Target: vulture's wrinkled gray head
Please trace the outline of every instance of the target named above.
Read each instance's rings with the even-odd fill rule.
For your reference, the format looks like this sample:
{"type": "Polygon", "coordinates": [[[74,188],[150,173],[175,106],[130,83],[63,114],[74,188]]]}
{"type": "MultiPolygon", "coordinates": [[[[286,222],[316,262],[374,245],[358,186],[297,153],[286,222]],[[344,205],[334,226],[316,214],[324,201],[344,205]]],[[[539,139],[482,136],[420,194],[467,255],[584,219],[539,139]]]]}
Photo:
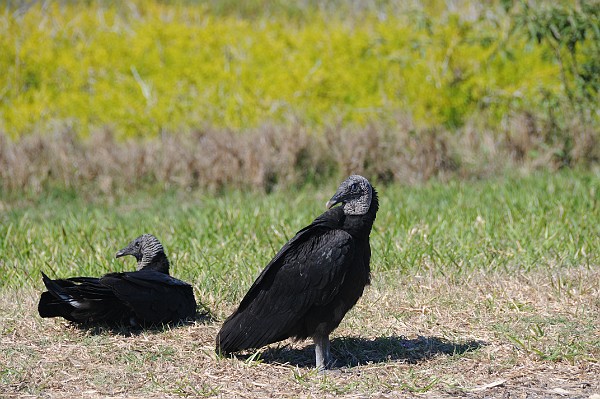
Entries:
{"type": "Polygon", "coordinates": [[[164,250],[162,245],[156,237],[150,234],[144,234],[131,241],[127,246],[116,253],[116,258],[122,257],[128,255],[134,256],[138,262],[137,269],[140,270],[153,261],[157,256],[162,254],[164,256],[164,250]]]}
{"type": "Polygon", "coordinates": [[[373,195],[373,188],[367,179],[359,175],[351,175],[341,183],[337,191],[331,199],[326,203],[327,209],[341,202],[342,204],[345,215],[363,215],[367,213],[370,207],[373,195]]]}

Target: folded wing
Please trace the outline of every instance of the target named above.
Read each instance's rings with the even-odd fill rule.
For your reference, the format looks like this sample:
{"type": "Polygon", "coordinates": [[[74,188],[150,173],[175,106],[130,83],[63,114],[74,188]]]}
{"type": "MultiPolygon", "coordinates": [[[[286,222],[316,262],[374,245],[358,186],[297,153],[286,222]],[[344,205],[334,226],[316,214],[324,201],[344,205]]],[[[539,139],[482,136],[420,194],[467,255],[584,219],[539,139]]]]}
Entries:
{"type": "Polygon", "coordinates": [[[255,348],[291,337],[305,337],[307,317],[314,309],[327,304],[336,295],[346,276],[348,264],[354,256],[351,236],[344,231],[331,229],[314,223],[301,231],[285,245],[259,276],[242,301],[239,307],[225,322],[217,338],[217,344],[223,352],[232,352],[248,348],[255,348]]]}

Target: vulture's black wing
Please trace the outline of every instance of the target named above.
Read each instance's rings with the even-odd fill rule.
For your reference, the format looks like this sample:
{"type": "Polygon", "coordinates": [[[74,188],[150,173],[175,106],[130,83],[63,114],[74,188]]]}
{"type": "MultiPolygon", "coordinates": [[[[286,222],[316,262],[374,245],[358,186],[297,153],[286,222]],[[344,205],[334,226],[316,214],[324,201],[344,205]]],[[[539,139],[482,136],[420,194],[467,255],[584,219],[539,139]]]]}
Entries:
{"type": "Polygon", "coordinates": [[[41,295],[38,310],[41,317],[63,317],[68,320],[81,323],[117,323],[121,322],[130,323],[133,317],[137,322],[155,324],[173,322],[195,316],[196,306],[193,290],[190,285],[161,272],[150,270],[143,270],[135,272],[111,273],[100,278],[76,277],[63,280],[52,280],[43,274],[44,283],[48,290],[41,295]]]}
{"type": "Polygon", "coordinates": [[[322,215],[311,224],[297,233],[279,252],[266,267],[256,280],[242,301],[239,307],[225,322],[217,338],[217,345],[224,352],[232,352],[248,348],[255,348],[293,336],[302,335],[303,326],[298,325],[312,307],[326,304],[335,296],[346,276],[348,264],[354,257],[353,237],[345,231],[336,229],[337,220],[331,218],[339,213],[333,210],[322,215]]]}
{"type": "Polygon", "coordinates": [[[196,310],[196,304],[192,286],[167,274],[152,270],[139,270],[141,271],[108,274],[101,278],[102,285],[109,287],[117,298],[130,309],[138,321],[154,324],[173,322],[188,318],[194,318],[196,310]]]}
{"type": "Polygon", "coordinates": [[[48,291],[42,293],[38,306],[38,310],[41,317],[62,317],[68,320],[81,323],[106,321],[110,322],[119,321],[126,316],[127,311],[113,293],[111,289],[102,285],[99,278],[81,277],[52,280],[42,273],[44,283],[48,291]]]}

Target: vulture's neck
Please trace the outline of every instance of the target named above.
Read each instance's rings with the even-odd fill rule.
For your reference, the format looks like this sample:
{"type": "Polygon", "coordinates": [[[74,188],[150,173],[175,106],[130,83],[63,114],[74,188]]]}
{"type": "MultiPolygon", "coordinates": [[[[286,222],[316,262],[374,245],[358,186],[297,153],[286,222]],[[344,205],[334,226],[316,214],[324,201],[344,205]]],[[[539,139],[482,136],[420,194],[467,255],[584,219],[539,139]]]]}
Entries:
{"type": "Polygon", "coordinates": [[[373,224],[375,220],[379,205],[377,193],[374,188],[372,191],[372,197],[369,209],[364,215],[346,215],[344,219],[344,228],[352,235],[363,238],[369,236],[373,224]]]}
{"type": "Polygon", "coordinates": [[[167,257],[164,252],[160,252],[153,257],[150,261],[141,268],[143,270],[154,270],[162,273],[169,274],[169,269],[170,265],[167,257]]]}

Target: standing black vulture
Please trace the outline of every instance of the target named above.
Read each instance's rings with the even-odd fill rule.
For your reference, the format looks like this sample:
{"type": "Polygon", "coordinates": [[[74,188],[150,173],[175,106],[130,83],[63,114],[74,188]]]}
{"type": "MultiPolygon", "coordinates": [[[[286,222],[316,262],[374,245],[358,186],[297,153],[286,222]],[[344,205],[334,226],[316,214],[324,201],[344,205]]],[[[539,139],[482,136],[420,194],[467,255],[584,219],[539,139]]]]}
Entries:
{"type": "Polygon", "coordinates": [[[334,196],[326,204],[327,208],[342,202],[342,206],[330,209],[318,217],[308,226],[299,231],[272,259],[253,284],[235,312],[226,320],[216,338],[217,352],[228,353],[250,348],[256,348],[292,337],[298,340],[312,337],[315,344],[316,365],[320,370],[330,365],[329,335],[340,323],[344,316],[355,304],[370,281],[370,251],[369,236],[378,208],[377,193],[366,178],[358,175],[352,175],[342,182],[334,196]]]}
{"type": "Polygon", "coordinates": [[[195,316],[196,304],[192,287],[188,284],[169,275],[169,261],[160,242],[153,235],[145,234],[130,242],[124,249],[117,252],[116,258],[132,254],[137,260],[137,271],[107,274],[99,278],[89,277],[76,277],[65,279],[52,280],[42,273],[44,283],[48,291],[42,293],[38,307],[40,317],[62,317],[73,322],[89,324],[96,323],[118,324],[122,323],[139,324],[157,324],[174,322],[195,316]]]}

